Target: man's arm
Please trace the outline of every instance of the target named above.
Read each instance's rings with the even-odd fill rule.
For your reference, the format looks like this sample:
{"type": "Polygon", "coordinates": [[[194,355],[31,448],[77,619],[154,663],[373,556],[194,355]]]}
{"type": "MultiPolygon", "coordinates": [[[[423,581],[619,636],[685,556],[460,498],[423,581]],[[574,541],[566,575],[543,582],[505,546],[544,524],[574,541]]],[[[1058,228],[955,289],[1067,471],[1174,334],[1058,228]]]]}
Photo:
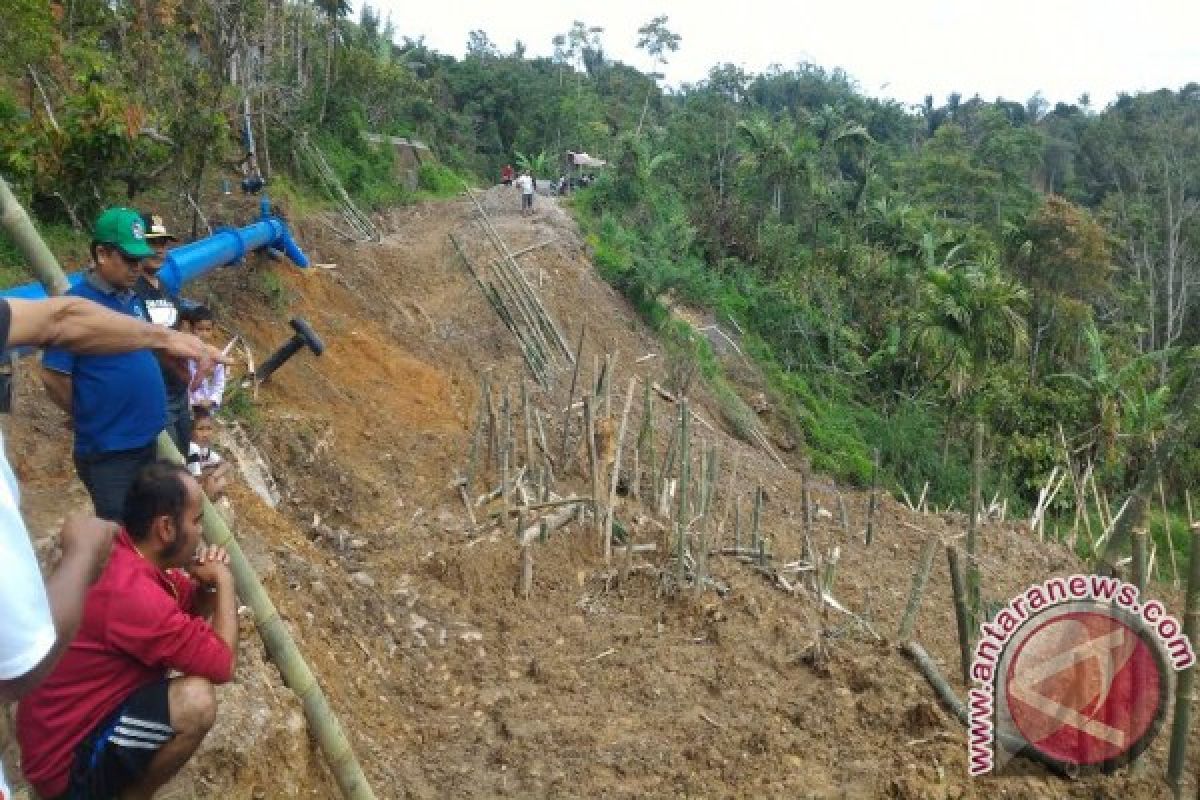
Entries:
{"type": "Polygon", "coordinates": [[[43,367],[41,371],[43,384],[52,402],[70,416],[72,412],[72,375],[43,367]]]}
{"type": "Polygon", "coordinates": [[[98,577],[107,561],[113,538],[119,528],[113,523],[77,513],[66,520],[61,534],[63,554],[58,567],[45,584],[56,636],[54,645],[33,670],[13,679],[0,681],[0,703],[14,701],[27,694],[48,675],[75,635],[82,620],[84,603],[88,590],[98,577]]]}
{"type": "Polygon", "coordinates": [[[189,566],[188,571],[210,595],[193,601],[197,612],[206,617],[211,614],[211,626],[214,634],[228,647],[232,657],[230,668],[231,676],[236,669],[238,649],[238,627],[236,591],[232,573],[228,565],[230,559],[224,548],[210,545],[200,547],[195,563],[189,566]]]}
{"type": "Polygon", "coordinates": [[[35,301],[8,299],[11,315],[8,337],[8,346],[57,347],[81,354],[111,354],[143,349],[158,350],[172,357],[194,359],[204,364],[227,361],[218,350],[192,335],[138,320],[130,316],[110,311],[99,304],[82,298],[67,296],[35,301]]]}

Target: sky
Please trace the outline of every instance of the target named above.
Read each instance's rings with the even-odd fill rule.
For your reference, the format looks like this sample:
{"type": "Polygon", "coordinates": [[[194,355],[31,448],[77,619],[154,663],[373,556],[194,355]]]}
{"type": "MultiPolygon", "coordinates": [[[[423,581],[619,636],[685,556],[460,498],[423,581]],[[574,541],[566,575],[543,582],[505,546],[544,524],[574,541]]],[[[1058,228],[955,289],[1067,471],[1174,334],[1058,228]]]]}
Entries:
{"type": "Polygon", "coordinates": [[[668,27],[683,39],[663,71],[668,86],[702,80],[713,65],[728,62],[757,73],[776,63],[787,69],[803,61],[846,70],[866,94],[918,105],[928,93],[941,103],[950,92],[1022,102],[1039,90],[1049,102],[1074,102],[1086,91],[1097,109],[1114,99],[1117,93],[1180,87],[1200,77],[1200,4],[1190,0],[903,0],[864,2],[838,0],[810,3],[757,0],[603,0],[587,3],[576,0],[370,0],[369,5],[390,15],[399,37],[424,37],[428,46],[442,53],[462,56],[469,31],[482,28],[502,52],[510,52],[519,38],[532,56],[553,54],[552,37],[569,29],[575,19],[604,28],[602,39],[607,56],[651,72],[650,58],[636,48],[637,29],[656,15],[668,15],[668,27]]]}

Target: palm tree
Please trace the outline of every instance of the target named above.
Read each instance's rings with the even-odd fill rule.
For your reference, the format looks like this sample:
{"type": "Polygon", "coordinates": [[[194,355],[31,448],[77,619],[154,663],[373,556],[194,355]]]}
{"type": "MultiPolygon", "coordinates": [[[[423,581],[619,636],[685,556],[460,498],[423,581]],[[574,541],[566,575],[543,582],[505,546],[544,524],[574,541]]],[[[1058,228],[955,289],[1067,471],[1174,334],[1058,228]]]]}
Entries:
{"type": "Polygon", "coordinates": [[[785,119],[776,124],[762,117],[738,122],[736,130],[743,154],[740,166],[746,171],[755,175],[766,186],[772,211],[777,217],[782,216],[784,195],[788,187],[793,185],[803,177],[811,177],[811,158],[816,146],[815,140],[810,134],[798,132],[790,120],[785,119]]]}

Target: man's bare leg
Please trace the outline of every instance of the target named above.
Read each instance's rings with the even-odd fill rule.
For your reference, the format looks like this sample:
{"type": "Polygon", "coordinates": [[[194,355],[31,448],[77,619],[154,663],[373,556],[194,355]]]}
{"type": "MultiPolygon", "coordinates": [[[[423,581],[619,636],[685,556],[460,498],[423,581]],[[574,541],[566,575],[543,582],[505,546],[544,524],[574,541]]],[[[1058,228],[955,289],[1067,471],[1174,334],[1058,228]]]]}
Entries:
{"type": "Polygon", "coordinates": [[[213,685],[204,678],[190,676],[171,679],[168,685],[170,723],[175,732],[174,736],[157,752],[140,781],[124,790],[120,800],[148,800],[183,767],[195,752],[215,722],[217,702],[213,685]]]}

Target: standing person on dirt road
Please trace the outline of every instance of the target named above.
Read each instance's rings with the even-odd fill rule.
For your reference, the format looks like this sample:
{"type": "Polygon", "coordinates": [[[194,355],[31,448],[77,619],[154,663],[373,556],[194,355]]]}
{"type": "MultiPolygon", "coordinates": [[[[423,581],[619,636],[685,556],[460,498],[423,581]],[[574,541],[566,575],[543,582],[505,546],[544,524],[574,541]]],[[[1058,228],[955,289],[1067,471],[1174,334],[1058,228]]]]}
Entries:
{"type": "MultiPolygon", "coordinates": [[[[134,291],[144,302],[151,322],[171,328],[178,328],[181,310],[179,298],[159,281],[158,274],[170,245],[179,240],[168,231],[161,217],[156,215],[143,214],[146,240],[156,254],[141,261],[142,273],[134,286],[134,291]]],[[[190,432],[192,421],[188,396],[189,373],[176,362],[168,359],[159,359],[166,395],[167,431],[180,453],[185,453],[190,440],[190,432]]]]}
{"type": "MultiPolygon", "coordinates": [[[[0,439],[0,564],[5,569],[0,584],[0,704],[16,700],[28,693],[48,674],[66,648],[80,624],[86,590],[106,564],[117,525],[80,514],[69,516],[60,533],[62,556],[56,569],[44,585],[19,507],[19,489],[0,439]]],[[[114,353],[144,348],[155,348],[183,358],[214,358],[217,353],[194,337],[146,324],[127,316],[113,313],[89,301],[72,296],[36,301],[0,299],[0,350],[15,346],[60,347],[83,354],[114,353]]],[[[0,768],[0,799],[11,797],[0,768]]]]}
{"type": "Polygon", "coordinates": [[[117,537],[108,566],[87,595],[80,632],[50,676],[17,706],[17,737],[22,753],[22,769],[41,797],[80,800],[150,798],[187,763],[214,724],[217,704],[214,685],[231,681],[236,667],[238,620],[234,583],[225,549],[201,544],[202,489],[185,467],[157,460],[139,472],[128,494],[125,512],[126,526],[117,537]]]}
{"type": "MultiPolygon", "coordinates": [[[[166,424],[166,394],[161,370],[154,354],[148,349],[124,349],[108,355],[79,355],[58,347],[50,347],[43,356],[43,380],[50,398],[71,416],[75,434],[74,459],[77,472],[92,498],[97,516],[119,522],[125,496],[139,469],[155,459],[155,440],[166,424]]],[[[143,301],[132,289],[141,273],[140,261],[155,255],[145,238],[145,228],[140,213],[130,208],[110,208],[102,213],[95,224],[91,248],[93,263],[82,282],[67,292],[115,312],[149,322],[149,314],[143,301]]],[[[203,350],[208,365],[215,363],[210,349],[203,350]]]]}
{"type": "Polygon", "coordinates": [[[523,215],[532,214],[535,182],[529,170],[527,169],[522,171],[516,182],[521,194],[522,203],[521,208],[523,215]]]}

